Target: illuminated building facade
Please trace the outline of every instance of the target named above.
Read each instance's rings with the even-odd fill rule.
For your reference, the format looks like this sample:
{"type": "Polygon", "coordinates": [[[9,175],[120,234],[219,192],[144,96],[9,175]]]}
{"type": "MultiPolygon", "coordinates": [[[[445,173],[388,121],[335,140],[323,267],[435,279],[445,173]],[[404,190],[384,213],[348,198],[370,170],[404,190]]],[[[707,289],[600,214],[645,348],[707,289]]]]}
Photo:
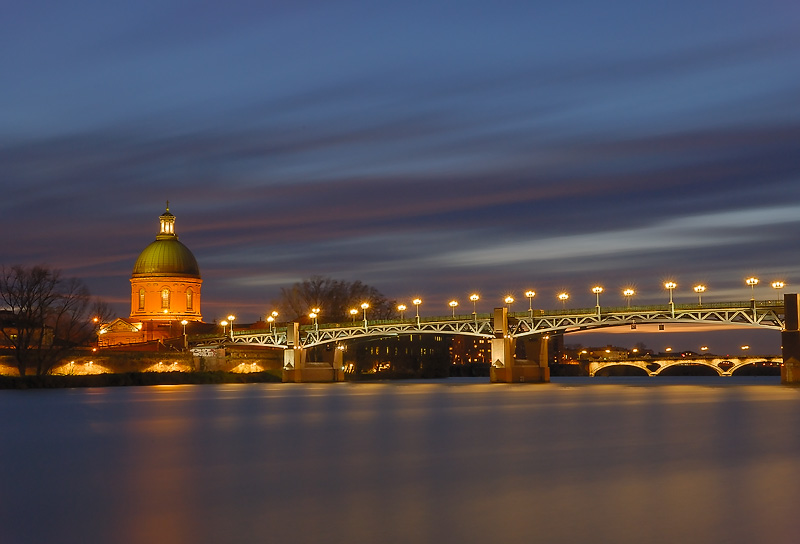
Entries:
{"type": "Polygon", "coordinates": [[[119,318],[100,327],[98,342],[100,347],[164,340],[182,334],[181,321],[201,322],[201,292],[202,280],[197,262],[191,251],[179,241],[175,229],[175,217],[169,210],[169,201],[165,212],[159,217],[160,228],[155,240],[142,251],[135,262],[131,278],[131,309],[129,319],[119,318]]]}

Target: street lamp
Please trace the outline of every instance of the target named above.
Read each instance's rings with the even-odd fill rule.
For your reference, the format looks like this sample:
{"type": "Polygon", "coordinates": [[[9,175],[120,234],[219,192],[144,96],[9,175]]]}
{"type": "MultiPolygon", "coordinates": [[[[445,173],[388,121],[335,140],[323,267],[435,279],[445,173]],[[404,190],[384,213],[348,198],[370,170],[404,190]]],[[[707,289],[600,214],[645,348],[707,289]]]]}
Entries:
{"type": "Polygon", "coordinates": [[[529,315],[531,319],[532,317],[532,300],[535,296],[536,294],[533,290],[529,290],[525,292],[525,296],[528,298],[529,302],[529,315]]]}
{"type": "Polygon", "coordinates": [[[702,293],[706,291],[706,286],[701,284],[693,287],[693,289],[698,295],[698,305],[702,305],[702,293]]]}
{"type": "Polygon", "coordinates": [[[267,322],[269,323],[269,329],[271,333],[273,330],[273,323],[275,320],[275,318],[271,315],[270,314],[267,318],[267,322]]]}
{"type": "Polygon", "coordinates": [[[781,296],[781,291],[785,286],[785,282],[779,280],[777,281],[772,282],[771,286],[778,291],[778,301],[780,302],[782,297],[781,296]]]}
{"type": "Polygon", "coordinates": [[[454,319],[455,315],[455,310],[458,305],[458,302],[455,300],[451,300],[449,303],[449,305],[452,309],[452,316],[454,319]]]}
{"type": "Polygon", "coordinates": [[[752,292],[751,300],[754,300],[754,290],[755,286],[759,283],[759,279],[754,277],[750,277],[745,280],[746,284],[750,286],[751,286],[751,294],[752,292]]]}
{"type": "Polygon", "coordinates": [[[318,321],[317,321],[319,309],[315,308],[309,313],[309,317],[313,320],[313,323],[315,327],[315,329],[318,329],[318,321]]]}
{"type": "Polygon", "coordinates": [[[400,315],[400,320],[402,321],[404,318],[404,312],[407,308],[408,307],[404,304],[401,304],[397,306],[397,310],[399,311],[400,315]]]}
{"type": "Polygon", "coordinates": [[[364,302],[360,305],[363,311],[363,316],[366,327],[367,321],[367,310],[370,306],[368,302],[364,302]]]}
{"type": "Polygon", "coordinates": [[[566,302],[569,298],[569,294],[565,292],[561,292],[557,297],[562,303],[562,308],[565,308],[566,302]]]}
{"type": "Polygon", "coordinates": [[[473,315],[476,315],[476,304],[479,299],[480,298],[478,294],[471,294],[469,298],[471,302],[472,300],[473,306],[473,315]]]}
{"type": "Polygon", "coordinates": [[[354,325],[356,317],[358,314],[359,313],[357,309],[353,308],[354,309],[350,309],[349,312],[352,317],[353,323],[354,325]]]}
{"type": "Polygon", "coordinates": [[[622,293],[625,298],[626,298],[627,302],[627,308],[630,309],[630,303],[631,297],[635,295],[635,290],[631,288],[626,288],[622,293]]]}
{"type": "Polygon", "coordinates": [[[669,281],[664,284],[665,288],[669,290],[669,304],[672,316],[673,318],[675,313],[674,309],[673,294],[673,290],[678,286],[674,281],[669,281]]]}
{"type": "Polygon", "coordinates": [[[417,324],[419,325],[420,318],[419,311],[419,307],[422,302],[421,298],[416,298],[412,300],[412,302],[416,308],[416,316],[417,324]]]}
{"type": "Polygon", "coordinates": [[[596,286],[592,288],[592,292],[596,295],[596,304],[597,308],[600,308],[600,302],[599,298],[600,294],[604,291],[603,287],[599,286],[596,286]]]}
{"type": "Polygon", "coordinates": [[[234,333],[233,326],[233,321],[237,318],[233,315],[228,315],[228,319],[230,326],[229,331],[231,340],[233,340],[233,331],[234,333]]]}
{"type": "Polygon", "coordinates": [[[186,326],[188,323],[189,322],[185,319],[180,322],[183,327],[183,335],[186,336],[186,326]]]}
{"type": "Polygon", "coordinates": [[[514,300],[513,296],[509,295],[507,295],[504,300],[505,304],[506,303],[508,311],[510,312],[510,307],[514,300]]]}
{"type": "Polygon", "coordinates": [[[228,321],[224,320],[223,319],[220,323],[223,327],[223,336],[227,335],[226,334],[226,328],[228,324],[228,321]]]}

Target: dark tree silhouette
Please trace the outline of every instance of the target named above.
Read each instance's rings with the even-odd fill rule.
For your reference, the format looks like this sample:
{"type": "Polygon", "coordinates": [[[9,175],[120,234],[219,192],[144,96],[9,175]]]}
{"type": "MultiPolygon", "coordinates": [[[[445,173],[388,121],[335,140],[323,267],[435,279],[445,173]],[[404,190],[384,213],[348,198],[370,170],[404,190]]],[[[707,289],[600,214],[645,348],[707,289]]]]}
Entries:
{"type": "Polygon", "coordinates": [[[88,290],[78,278],[62,278],[60,271],[44,266],[35,266],[28,268],[21,266],[3,267],[0,276],[0,298],[4,307],[0,320],[0,330],[5,341],[13,350],[20,376],[32,370],[38,375],[44,375],[79,346],[89,344],[95,337],[97,325],[105,320],[109,314],[107,306],[99,300],[93,303],[88,290]]]}
{"type": "Polygon", "coordinates": [[[281,298],[275,302],[282,317],[288,321],[309,321],[308,315],[314,307],[321,310],[318,319],[320,323],[345,322],[351,320],[350,309],[357,309],[361,315],[361,304],[365,302],[369,304],[368,319],[389,319],[396,316],[395,300],[389,300],[376,289],[359,281],[351,282],[319,276],[313,276],[286,288],[281,288],[281,298]]]}

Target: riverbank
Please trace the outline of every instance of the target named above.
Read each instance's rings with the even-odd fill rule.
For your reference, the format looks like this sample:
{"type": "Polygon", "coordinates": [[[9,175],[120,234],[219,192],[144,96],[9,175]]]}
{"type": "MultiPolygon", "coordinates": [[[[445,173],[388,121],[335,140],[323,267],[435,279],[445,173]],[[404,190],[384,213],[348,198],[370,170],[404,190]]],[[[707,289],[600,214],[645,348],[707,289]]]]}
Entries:
{"type": "Polygon", "coordinates": [[[236,373],[217,371],[213,372],[135,372],[108,374],[76,375],[14,376],[0,376],[0,389],[46,389],[96,387],[140,386],[195,384],[252,383],[260,383],[281,382],[281,375],[277,372],[270,372],[236,373]]]}

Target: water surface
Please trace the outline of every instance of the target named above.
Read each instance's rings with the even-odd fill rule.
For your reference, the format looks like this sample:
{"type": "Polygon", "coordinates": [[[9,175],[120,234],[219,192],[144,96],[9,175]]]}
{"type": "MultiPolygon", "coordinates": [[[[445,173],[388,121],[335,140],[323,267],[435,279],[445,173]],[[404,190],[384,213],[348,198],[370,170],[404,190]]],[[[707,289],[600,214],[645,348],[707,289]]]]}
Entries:
{"type": "Polygon", "coordinates": [[[558,378],[550,384],[487,384],[483,378],[420,382],[313,384],[245,384],[0,392],[0,462],[4,472],[0,489],[0,542],[7,543],[425,542],[662,543],[797,543],[796,511],[800,500],[800,389],[778,385],[778,378],[558,378]]]}

